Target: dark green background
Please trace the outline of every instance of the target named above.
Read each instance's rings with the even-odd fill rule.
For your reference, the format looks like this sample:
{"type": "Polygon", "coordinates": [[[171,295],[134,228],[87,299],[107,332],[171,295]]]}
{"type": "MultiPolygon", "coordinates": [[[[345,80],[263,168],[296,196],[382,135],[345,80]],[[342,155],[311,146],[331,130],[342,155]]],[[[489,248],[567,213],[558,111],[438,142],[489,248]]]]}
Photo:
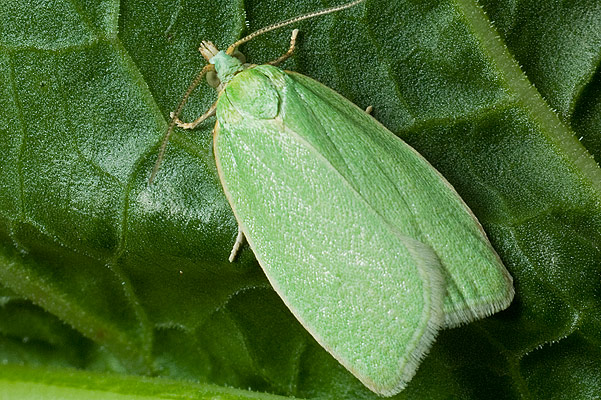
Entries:
{"type": "MultiPolygon", "coordinates": [[[[141,374],[187,381],[225,385],[288,396],[342,399],[376,398],[311,339],[273,292],[247,247],[234,265],[226,262],[237,228],[216,174],[211,145],[212,121],[193,132],[176,131],[154,186],[146,184],[170,112],[203,63],[196,49],[202,39],[213,40],[220,48],[264,25],[335,4],[329,1],[264,1],[2,0],[0,15],[0,365],[0,394],[12,382],[34,381],[70,387],[92,387],[120,393],[143,393],[151,384],[116,384],[119,375],[141,374]],[[81,376],[53,370],[58,367],[76,367],[91,371],[81,376]]],[[[443,332],[400,399],[483,399],[598,398],[601,388],[601,172],[594,157],[601,158],[601,1],[432,1],[367,0],[364,5],[296,25],[301,31],[296,55],[283,66],[315,78],[362,107],[373,105],[375,117],[421,152],[455,187],[476,214],[514,278],[517,295],[510,309],[483,321],[443,332]]],[[[258,64],[277,57],[287,49],[291,27],[266,35],[242,47],[249,60],[258,64]]],[[[184,111],[185,119],[195,118],[215,100],[215,92],[203,83],[184,111]]]]}

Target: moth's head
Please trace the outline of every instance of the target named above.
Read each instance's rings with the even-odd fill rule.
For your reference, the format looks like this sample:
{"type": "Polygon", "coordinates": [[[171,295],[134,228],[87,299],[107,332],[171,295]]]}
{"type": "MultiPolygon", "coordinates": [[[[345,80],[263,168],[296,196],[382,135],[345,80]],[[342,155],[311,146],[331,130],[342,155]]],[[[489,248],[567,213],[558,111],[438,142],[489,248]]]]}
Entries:
{"type": "Polygon", "coordinates": [[[215,65],[215,70],[209,70],[207,73],[206,78],[209,85],[219,90],[221,85],[226,84],[232,79],[235,74],[245,69],[245,62],[246,60],[244,54],[236,49],[233,51],[231,55],[224,51],[219,51],[213,43],[209,41],[203,41],[199,49],[204,58],[211,64],[215,65]]]}

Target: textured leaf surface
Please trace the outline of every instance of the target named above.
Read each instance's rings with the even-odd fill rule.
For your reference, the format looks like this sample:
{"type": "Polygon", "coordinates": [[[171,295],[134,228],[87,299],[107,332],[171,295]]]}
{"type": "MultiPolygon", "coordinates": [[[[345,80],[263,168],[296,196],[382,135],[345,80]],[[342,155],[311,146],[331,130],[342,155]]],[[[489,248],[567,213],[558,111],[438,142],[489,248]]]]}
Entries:
{"type": "MultiPolygon", "coordinates": [[[[143,1],[50,1],[4,0],[0,9],[0,297],[0,360],[10,364],[63,366],[158,375],[300,397],[350,399],[375,397],[308,337],[269,286],[248,249],[235,265],[226,259],[236,232],[235,222],[219,184],[211,151],[210,122],[196,132],[176,132],[155,185],[149,188],[146,183],[168,115],[202,63],[196,49],[201,39],[210,39],[222,48],[247,31],[327,5],[321,2],[171,0],[154,4],[143,1]]],[[[601,172],[593,157],[601,158],[601,1],[548,2],[483,0],[480,8],[473,0],[403,2],[368,0],[364,6],[300,24],[301,36],[297,53],[285,66],[330,86],[361,107],[374,106],[374,116],[417,149],[445,175],[475,212],[514,278],[518,295],[508,311],[480,322],[443,332],[401,398],[593,398],[601,392],[601,212],[601,172]]],[[[287,47],[288,29],[261,37],[242,48],[249,60],[258,63],[278,57],[287,47]]],[[[214,100],[214,92],[203,84],[184,112],[186,119],[194,118],[214,100]]]]}

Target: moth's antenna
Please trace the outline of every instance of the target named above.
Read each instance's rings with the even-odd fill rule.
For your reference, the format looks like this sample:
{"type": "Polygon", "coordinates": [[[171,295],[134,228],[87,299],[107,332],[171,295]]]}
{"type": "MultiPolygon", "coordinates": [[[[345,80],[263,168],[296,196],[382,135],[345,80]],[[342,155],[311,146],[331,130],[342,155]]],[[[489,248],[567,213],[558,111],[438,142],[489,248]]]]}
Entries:
{"type": "Polygon", "coordinates": [[[172,118],[167,131],[163,138],[156,162],[149,179],[149,183],[151,185],[158,171],[163,160],[167,145],[176,123],[190,95],[200,83],[203,77],[209,70],[214,69],[214,65],[207,63],[199,73],[195,79],[190,85],[183,96],[175,111],[171,115],[172,118]]]}
{"type": "Polygon", "coordinates": [[[332,7],[302,15],[297,16],[281,22],[262,28],[239,40],[227,48],[227,54],[231,55],[236,48],[240,45],[247,42],[260,35],[273,30],[278,29],[287,25],[307,19],[331,13],[343,10],[354,6],[366,0],[355,0],[342,5],[332,7]]]}

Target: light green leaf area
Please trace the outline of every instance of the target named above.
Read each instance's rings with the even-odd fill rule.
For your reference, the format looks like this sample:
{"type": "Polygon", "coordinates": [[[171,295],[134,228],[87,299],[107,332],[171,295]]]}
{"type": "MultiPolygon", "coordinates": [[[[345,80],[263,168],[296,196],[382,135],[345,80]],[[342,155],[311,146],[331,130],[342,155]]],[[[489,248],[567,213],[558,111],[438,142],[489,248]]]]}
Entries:
{"type": "MultiPolygon", "coordinates": [[[[273,292],[248,247],[234,264],[226,261],[238,229],[217,177],[211,146],[212,120],[193,132],[176,131],[153,187],[146,184],[171,112],[203,63],[196,49],[202,39],[213,40],[221,49],[245,33],[298,14],[335,4],[330,1],[231,1],[3,0],[0,11],[0,351],[0,393],[40,384],[42,399],[63,398],[84,389],[111,392],[115,399],[160,398],[149,387],[168,378],[187,388],[198,383],[242,388],[256,398],[270,398],[266,393],[304,398],[377,399],[311,339],[273,292]],[[115,374],[139,383],[119,384],[91,370],[115,374]],[[57,367],[88,369],[82,376],[57,367]],[[76,390],[68,395],[49,386],[76,390]]],[[[421,152],[453,185],[476,214],[515,281],[516,298],[508,310],[468,326],[443,331],[406,390],[397,399],[484,399],[595,398],[601,391],[601,169],[601,1],[546,2],[526,1],[369,1],[352,9],[301,23],[297,52],[283,67],[305,74],[336,90],[361,107],[374,106],[374,117],[421,152]]],[[[260,63],[276,58],[287,49],[291,27],[260,37],[241,48],[251,62],[260,63]]],[[[216,99],[214,91],[202,83],[183,113],[184,119],[194,119],[216,99]]]]}
{"type": "Polygon", "coordinates": [[[9,365],[0,367],[0,400],[27,400],[57,398],[63,400],[159,400],[163,399],[178,400],[285,400],[285,397],[224,387],[208,384],[203,384],[166,379],[125,375],[94,373],[56,368],[35,368],[9,365]]]}

